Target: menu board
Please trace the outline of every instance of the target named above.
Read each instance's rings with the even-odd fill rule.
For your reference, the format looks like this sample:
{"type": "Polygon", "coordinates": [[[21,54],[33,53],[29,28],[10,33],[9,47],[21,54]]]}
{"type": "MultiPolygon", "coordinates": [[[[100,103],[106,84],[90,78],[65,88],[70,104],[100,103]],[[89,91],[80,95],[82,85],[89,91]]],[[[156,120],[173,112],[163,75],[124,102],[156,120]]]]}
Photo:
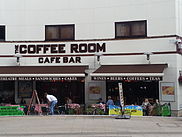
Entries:
{"type": "Polygon", "coordinates": [[[33,82],[31,81],[19,81],[18,84],[18,97],[21,98],[31,98],[33,89],[33,82]]]}
{"type": "Polygon", "coordinates": [[[175,101],[175,86],[173,82],[161,82],[160,85],[160,89],[162,100],[163,101],[175,101]]]}

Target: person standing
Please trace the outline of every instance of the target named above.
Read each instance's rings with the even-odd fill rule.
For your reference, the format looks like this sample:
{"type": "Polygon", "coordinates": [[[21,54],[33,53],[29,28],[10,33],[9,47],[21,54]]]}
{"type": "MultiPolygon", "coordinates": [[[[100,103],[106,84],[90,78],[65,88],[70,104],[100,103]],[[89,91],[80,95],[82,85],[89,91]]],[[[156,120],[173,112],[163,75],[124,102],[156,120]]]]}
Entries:
{"type": "Polygon", "coordinates": [[[50,114],[53,115],[54,115],[54,110],[55,106],[57,103],[58,102],[56,97],[52,95],[50,95],[46,93],[45,92],[45,97],[46,97],[49,103],[50,114]]]}

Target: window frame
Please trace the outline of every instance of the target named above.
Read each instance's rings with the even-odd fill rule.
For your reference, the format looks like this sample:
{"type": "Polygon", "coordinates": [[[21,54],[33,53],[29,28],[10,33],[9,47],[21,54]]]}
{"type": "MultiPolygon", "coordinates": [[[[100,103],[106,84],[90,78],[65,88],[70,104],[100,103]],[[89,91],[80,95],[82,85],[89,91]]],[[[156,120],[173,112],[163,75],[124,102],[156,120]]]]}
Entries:
{"type": "MultiPolygon", "coordinates": [[[[2,40],[0,37],[0,41],[5,41],[6,39],[6,26],[4,25],[0,25],[0,28],[3,28],[4,30],[4,36],[2,40]]],[[[1,33],[1,32],[0,31],[0,33],[1,33]]]]}
{"type": "Polygon", "coordinates": [[[45,41],[66,41],[75,40],[75,24],[67,24],[63,25],[45,25],[45,41]],[[58,27],[59,30],[58,31],[59,35],[58,33],[59,37],[58,39],[47,39],[46,27],[58,27]],[[61,28],[64,27],[69,27],[70,26],[71,27],[72,25],[73,33],[72,31],[73,35],[73,38],[67,39],[62,39],[61,36],[61,28]]]}
{"type": "Polygon", "coordinates": [[[129,21],[119,22],[115,22],[115,36],[116,40],[118,38],[143,38],[147,37],[147,20],[141,20],[137,21],[129,21]],[[144,28],[145,26],[144,30],[146,32],[142,35],[132,35],[132,25],[136,23],[144,23],[144,28]],[[129,26],[130,32],[129,30],[129,35],[127,36],[117,36],[117,24],[125,24],[129,26]]]}

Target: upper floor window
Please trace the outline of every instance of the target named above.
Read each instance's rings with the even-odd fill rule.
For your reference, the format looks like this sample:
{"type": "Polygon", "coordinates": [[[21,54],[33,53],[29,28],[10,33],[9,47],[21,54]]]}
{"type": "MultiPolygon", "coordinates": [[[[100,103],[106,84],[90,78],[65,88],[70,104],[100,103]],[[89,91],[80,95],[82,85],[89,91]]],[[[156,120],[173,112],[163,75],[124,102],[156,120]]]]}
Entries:
{"type": "Polygon", "coordinates": [[[0,26],[0,41],[5,41],[5,26],[0,26]]]}
{"type": "Polygon", "coordinates": [[[74,24],[70,25],[46,25],[45,28],[45,40],[49,41],[54,40],[52,41],[67,40],[74,40],[75,38],[75,29],[74,24]]]}
{"type": "Polygon", "coordinates": [[[138,21],[124,22],[116,22],[115,25],[115,38],[131,38],[142,37],[146,37],[147,35],[147,24],[146,20],[142,21],[138,21]]]}

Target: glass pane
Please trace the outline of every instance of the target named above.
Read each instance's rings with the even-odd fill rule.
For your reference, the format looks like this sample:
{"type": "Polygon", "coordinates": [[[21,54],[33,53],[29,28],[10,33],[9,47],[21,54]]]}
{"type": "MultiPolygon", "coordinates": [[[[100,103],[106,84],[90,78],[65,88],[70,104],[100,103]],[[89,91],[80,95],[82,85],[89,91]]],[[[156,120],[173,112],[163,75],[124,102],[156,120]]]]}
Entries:
{"type": "Polygon", "coordinates": [[[5,39],[5,26],[0,26],[0,41],[4,41],[5,39]]]}
{"type": "Polygon", "coordinates": [[[145,22],[136,22],[132,24],[131,28],[131,32],[132,36],[145,36],[146,34],[145,30],[146,30],[145,26],[145,22]]]}
{"type": "Polygon", "coordinates": [[[3,103],[1,104],[6,103],[11,104],[15,104],[15,99],[14,101],[15,97],[15,82],[13,81],[0,81],[0,104],[3,103]]]}
{"type": "Polygon", "coordinates": [[[74,26],[73,25],[70,25],[66,26],[61,26],[60,31],[60,36],[62,40],[74,40],[74,26]]]}
{"type": "Polygon", "coordinates": [[[116,37],[128,37],[130,34],[130,29],[129,25],[125,23],[120,23],[122,24],[116,24],[116,37]]]}
{"type": "Polygon", "coordinates": [[[57,26],[46,26],[46,40],[58,40],[59,38],[59,27],[57,26]]]}

